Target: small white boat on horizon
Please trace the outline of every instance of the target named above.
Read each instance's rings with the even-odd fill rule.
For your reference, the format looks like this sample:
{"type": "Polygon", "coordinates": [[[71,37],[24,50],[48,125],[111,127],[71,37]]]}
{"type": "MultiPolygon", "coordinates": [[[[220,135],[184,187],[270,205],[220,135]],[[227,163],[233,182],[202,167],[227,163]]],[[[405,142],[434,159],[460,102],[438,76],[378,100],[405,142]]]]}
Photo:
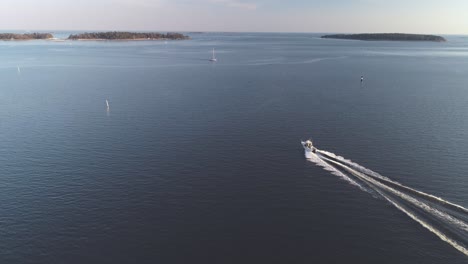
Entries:
{"type": "Polygon", "coordinates": [[[63,39],[56,38],[47,39],[50,41],[55,42],[64,42],[67,40],[63,39]]]}
{"type": "Polygon", "coordinates": [[[212,62],[217,62],[217,59],[215,55],[215,50],[213,47],[212,53],[212,57],[208,60],[212,62]]]}

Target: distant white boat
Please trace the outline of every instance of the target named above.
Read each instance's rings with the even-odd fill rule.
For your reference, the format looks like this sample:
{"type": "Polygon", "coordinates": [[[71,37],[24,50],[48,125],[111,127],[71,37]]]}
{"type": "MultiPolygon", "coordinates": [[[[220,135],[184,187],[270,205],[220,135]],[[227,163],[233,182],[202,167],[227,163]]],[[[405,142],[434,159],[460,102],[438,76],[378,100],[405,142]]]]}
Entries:
{"type": "Polygon", "coordinates": [[[109,110],[109,103],[107,99],[106,98],[106,102],[107,110],[109,110]]]}
{"type": "Polygon", "coordinates": [[[65,42],[65,39],[55,38],[50,38],[47,40],[51,41],[56,42],[65,42]]]}
{"type": "Polygon", "coordinates": [[[17,66],[17,71],[19,75],[21,72],[20,68],[21,67],[17,66]]]}
{"type": "Polygon", "coordinates": [[[217,59],[215,55],[215,50],[213,47],[212,53],[212,57],[210,59],[211,62],[217,62],[217,59]]]}

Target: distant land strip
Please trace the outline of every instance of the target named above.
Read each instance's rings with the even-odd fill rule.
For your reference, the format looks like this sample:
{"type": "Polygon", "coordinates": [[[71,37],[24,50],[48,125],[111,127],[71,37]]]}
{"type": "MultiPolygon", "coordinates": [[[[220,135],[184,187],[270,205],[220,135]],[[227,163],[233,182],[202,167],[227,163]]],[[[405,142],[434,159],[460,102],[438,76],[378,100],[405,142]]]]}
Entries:
{"type": "MultiPolygon", "coordinates": [[[[183,40],[190,39],[190,37],[179,33],[174,33],[136,32],[120,32],[114,31],[112,32],[97,32],[74,34],[72,34],[66,39],[71,40],[183,40]]],[[[0,33],[0,40],[14,41],[17,40],[57,40],[51,33],[27,33],[23,34],[7,33],[0,33]]]]}
{"type": "Polygon", "coordinates": [[[161,33],[145,32],[147,33],[139,32],[120,32],[114,31],[112,32],[100,32],[84,33],[73,35],[73,34],[68,37],[68,39],[73,40],[183,40],[191,38],[179,33],[167,33],[165,34],[161,33]]]}
{"type": "Polygon", "coordinates": [[[364,33],[360,34],[342,34],[324,35],[320,38],[341,39],[357,40],[372,41],[425,41],[440,42],[444,42],[447,40],[441,36],[433,35],[415,34],[393,33],[364,33]]]}
{"type": "Polygon", "coordinates": [[[0,40],[25,40],[44,39],[52,39],[53,37],[53,35],[49,33],[29,33],[23,34],[5,33],[0,33],[0,40]]]}

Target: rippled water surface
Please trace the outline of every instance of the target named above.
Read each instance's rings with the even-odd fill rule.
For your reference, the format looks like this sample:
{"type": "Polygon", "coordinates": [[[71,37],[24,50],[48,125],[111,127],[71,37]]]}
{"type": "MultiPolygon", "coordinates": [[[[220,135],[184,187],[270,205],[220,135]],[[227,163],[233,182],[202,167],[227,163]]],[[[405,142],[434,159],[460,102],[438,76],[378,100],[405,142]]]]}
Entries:
{"type": "MultiPolygon", "coordinates": [[[[384,195],[411,210],[444,232],[456,231],[396,193],[336,164],[326,170],[306,158],[299,140],[311,137],[319,149],[350,159],[398,183],[468,208],[468,38],[461,36],[447,36],[447,43],[387,42],[369,42],[320,39],[316,34],[270,34],[209,33],[193,35],[190,41],[96,42],[57,42],[37,41],[0,43],[0,263],[467,263],[467,256],[397,208],[384,195]],[[334,168],[360,181],[365,190],[337,176],[334,168]],[[217,64],[208,62],[212,48],[216,48],[217,64]],[[381,190],[384,196],[371,188],[372,184],[381,190]]],[[[458,242],[467,243],[467,230],[455,235],[458,242]]],[[[459,212],[457,216],[463,220],[467,216],[459,212]]]]}

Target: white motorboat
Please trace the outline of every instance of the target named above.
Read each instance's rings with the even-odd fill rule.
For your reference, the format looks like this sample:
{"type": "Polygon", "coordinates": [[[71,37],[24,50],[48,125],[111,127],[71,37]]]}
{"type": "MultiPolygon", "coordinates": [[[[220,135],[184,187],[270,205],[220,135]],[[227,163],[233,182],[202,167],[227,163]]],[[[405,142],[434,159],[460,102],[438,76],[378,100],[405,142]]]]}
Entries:
{"type": "Polygon", "coordinates": [[[301,142],[301,143],[304,148],[306,152],[311,152],[316,153],[316,149],[313,145],[311,140],[309,139],[310,140],[302,141],[301,142]]]}

